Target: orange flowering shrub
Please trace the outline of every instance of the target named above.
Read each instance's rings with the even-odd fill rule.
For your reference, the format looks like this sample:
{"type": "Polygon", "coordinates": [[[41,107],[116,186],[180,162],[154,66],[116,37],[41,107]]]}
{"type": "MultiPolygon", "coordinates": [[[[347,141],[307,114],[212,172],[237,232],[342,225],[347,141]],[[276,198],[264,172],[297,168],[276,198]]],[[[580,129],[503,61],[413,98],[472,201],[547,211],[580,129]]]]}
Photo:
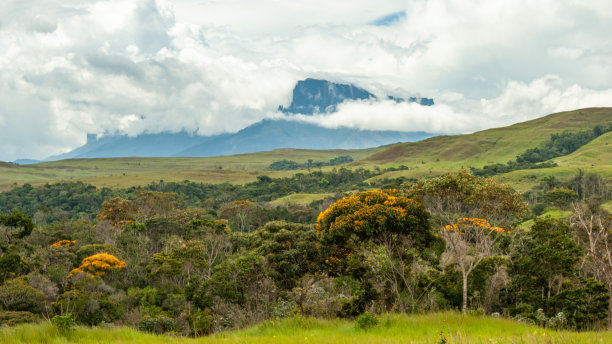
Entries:
{"type": "Polygon", "coordinates": [[[499,233],[510,233],[510,231],[503,228],[491,225],[487,220],[478,218],[459,218],[455,224],[447,225],[444,228],[449,231],[452,231],[460,233],[460,227],[465,226],[472,226],[487,229],[494,232],[499,233]]]}
{"type": "Polygon", "coordinates": [[[401,195],[399,190],[392,189],[388,190],[378,190],[359,192],[353,195],[340,199],[317,217],[317,233],[324,241],[340,243],[345,242],[354,236],[362,240],[372,238],[386,232],[409,235],[418,241],[428,239],[430,228],[428,221],[430,215],[419,202],[401,195]]]}
{"type": "Polygon", "coordinates": [[[56,248],[66,246],[71,246],[75,244],[76,242],[77,241],[65,240],[61,240],[57,242],[52,244],[51,247],[55,247],[56,248]]]}
{"type": "Polygon", "coordinates": [[[110,254],[106,253],[100,253],[84,258],[79,267],[72,270],[67,277],[70,278],[77,275],[81,273],[86,273],[91,276],[97,276],[105,274],[105,273],[114,269],[121,270],[126,267],[126,263],[120,260],[114,256],[110,254]]]}

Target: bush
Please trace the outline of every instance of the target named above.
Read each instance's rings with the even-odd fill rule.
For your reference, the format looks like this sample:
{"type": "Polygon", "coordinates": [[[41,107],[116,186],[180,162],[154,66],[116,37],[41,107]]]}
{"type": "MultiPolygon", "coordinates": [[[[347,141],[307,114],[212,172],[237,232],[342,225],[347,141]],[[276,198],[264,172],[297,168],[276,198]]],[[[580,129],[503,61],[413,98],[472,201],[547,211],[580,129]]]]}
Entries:
{"type": "Polygon", "coordinates": [[[175,327],[172,319],[164,315],[160,315],[155,317],[146,316],[142,319],[138,325],[138,329],[141,331],[154,333],[159,334],[168,333],[166,332],[174,331],[175,327]]]}
{"type": "Polygon", "coordinates": [[[562,329],[566,327],[567,323],[567,319],[563,312],[560,312],[556,314],[556,316],[550,318],[547,322],[547,327],[557,329],[562,329]]]}
{"type": "Polygon", "coordinates": [[[33,313],[25,311],[2,311],[0,314],[0,325],[14,326],[18,324],[23,323],[33,322],[37,320],[36,316],[33,313]]]}
{"type": "Polygon", "coordinates": [[[355,324],[356,328],[360,330],[367,331],[376,326],[380,323],[377,317],[373,314],[369,312],[365,312],[358,317],[357,318],[355,324]]]}
{"type": "Polygon", "coordinates": [[[64,335],[68,334],[73,331],[74,327],[76,323],[71,313],[67,313],[66,315],[56,315],[52,317],[51,322],[56,329],[62,334],[64,335]]]}
{"type": "Polygon", "coordinates": [[[471,316],[483,316],[485,314],[485,310],[483,308],[479,308],[475,310],[471,310],[467,313],[471,316]]]}

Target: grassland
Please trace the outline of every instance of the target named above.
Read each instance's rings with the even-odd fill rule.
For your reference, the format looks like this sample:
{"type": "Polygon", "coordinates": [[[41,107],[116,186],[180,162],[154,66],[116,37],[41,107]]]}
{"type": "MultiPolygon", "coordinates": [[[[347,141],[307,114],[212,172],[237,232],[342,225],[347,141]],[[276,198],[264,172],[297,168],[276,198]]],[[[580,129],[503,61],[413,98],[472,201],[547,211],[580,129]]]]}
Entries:
{"type": "MultiPolygon", "coordinates": [[[[505,163],[527,149],[539,146],[553,134],[569,129],[574,131],[591,129],[596,125],[612,124],[612,108],[591,108],[559,113],[501,128],[496,128],[465,135],[441,136],[414,143],[405,143],[360,150],[313,150],[281,149],[265,152],[208,158],[123,158],[66,160],[23,166],[0,163],[0,191],[10,189],[13,185],[27,183],[39,185],[55,181],[80,180],[94,185],[116,188],[147,184],[153,181],[180,181],[187,180],[214,183],[229,182],[239,184],[254,181],[258,175],[264,174],[274,177],[286,176],[305,171],[266,171],[267,167],[273,162],[285,159],[303,163],[311,159],[315,161],[325,161],[341,155],[351,155],[356,161],[345,166],[354,168],[395,167],[406,165],[408,169],[400,171],[388,172],[374,179],[403,177],[418,178],[438,175],[448,171],[482,166],[495,163],[505,163]]],[[[521,170],[497,176],[499,180],[509,183],[520,191],[529,190],[542,176],[551,175],[563,178],[576,173],[577,169],[598,173],[608,179],[612,178],[612,133],[607,133],[571,154],[554,160],[560,166],[553,168],[530,170],[521,170]]]]}
{"type": "Polygon", "coordinates": [[[78,328],[67,337],[62,336],[48,323],[22,325],[12,328],[4,328],[0,330],[0,343],[14,344],[27,343],[142,343],[150,344],[165,343],[289,343],[416,343],[523,343],[527,344],[536,343],[612,343],[612,333],[607,331],[597,332],[576,332],[548,330],[502,318],[467,316],[451,312],[423,315],[383,315],[380,324],[367,332],[356,328],[353,322],[342,320],[326,320],[295,318],[266,322],[244,330],[218,334],[212,336],[195,339],[152,335],[121,327],[78,328]]]}
{"type": "Polygon", "coordinates": [[[0,163],[0,191],[6,190],[17,184],[29,183],[36,186],[55,181],[63,181],[78,180],[101,187],[110,187],[117,188],[148,184],[153,181],[180,181],[187,180],[199,182],[214,183],[232,182],[237,185],[256,180],[257,176],[263,173],[272,177],[280,177],[296,173],[299,171],[265,171],[272,162],[284,159],[305,163],[310,159],[314,161],[326,161],[342,155],[350,155],[355,159],[362,159],[384,148],[383,147],[362,150],[310,150],[282,149],[266,152],[209,158],[134,158],[72,159],[22,166],[0,163]]]}
{"type": "Polygon", "coordinates": [[[334,195],[331,193],[321,193],[317,194],[305,193],[298,193],[294,194],[279,198],[271,202],[271,204],[282,205],[299,204],[297,205],[308,205],[314,201],[321,200],[334,195]]]}
{"type": "MultiPolygon", "coordinates": [[[[543,218],[548,217],[556,219],[567,219],[571,216],[572,212],[570,211],[561,210],[557,208],[556,208],[549,210],[541,214],[539,217],[543,218]]],[[[524,222],[519,225],[519,228],[525,229],[529,230],[535,223],[535,220],[531,219],[529,220],[524,222]]]]}

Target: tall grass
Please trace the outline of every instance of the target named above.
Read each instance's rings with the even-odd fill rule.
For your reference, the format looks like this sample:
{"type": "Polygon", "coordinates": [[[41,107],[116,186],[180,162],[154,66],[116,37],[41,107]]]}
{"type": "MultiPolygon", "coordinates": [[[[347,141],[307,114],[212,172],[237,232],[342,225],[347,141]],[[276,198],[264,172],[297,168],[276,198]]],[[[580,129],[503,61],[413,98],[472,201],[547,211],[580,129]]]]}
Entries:
{"type": "Polygon", "coordinates": [[[0,343],[110,343],[141,343],[145,344],[178,343],[192,344],[203,343],[325,343],[333,344],[348,343],[413,343],[418,344],[457,343],[517,344],[560,343],[564,344],[585,343],[589,344],[612,343],[612,332],[586,332],[552,331],[502,318],[466,316],[453,312],[420,315],[387,314],[380,317],[380,324],[369,331],[358,330],[353,322],[340,319],[327,320],[297,317],[278,320],[271,320],[243,330],[217,334],[209,337],[194,339],[152,335],[121,327],[78,328],[71,334],[66,337],[61,335],[48,323],[30,324],[0,330],[0,343]]]}

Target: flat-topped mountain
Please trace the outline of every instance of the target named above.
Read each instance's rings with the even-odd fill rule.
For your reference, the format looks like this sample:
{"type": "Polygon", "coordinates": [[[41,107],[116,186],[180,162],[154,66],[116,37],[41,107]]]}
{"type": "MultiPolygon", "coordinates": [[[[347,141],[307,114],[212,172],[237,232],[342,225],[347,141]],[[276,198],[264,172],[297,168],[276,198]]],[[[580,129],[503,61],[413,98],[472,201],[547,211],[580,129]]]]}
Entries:
{"type": "MultiPolygon", "coordinates": [[[[421,140],[435,135],[427,132],[410,132],[363,130],[347,128],[325,128],[315,124],[288,120],[263,120],[234,133],[209,136],[200,136],[184,131],[176,133],[165,132],[154,134],[145,133],[132,137],[125,135],[106,135],[99,137],[89,134],[85,145],[66,153],[49,157],[46,161],[77,158],[126,157],[204,157],[268,151],[280,148],[325,149],[361,149],[401,142],[409,142],[421,140]]],[[[334,83],[325,80],[308,79],[298,81],[293,90],[293,100],[288,108],[279,107],[280,111],[289,114],[301,113],[311,115],[315,113],[336,111],[338,105],[343,102],[370,99],[374,100],[378,99],[375,95],[354,85],[334,83]]],[[[387,99],[397,102],[414,102],[427,106],[433,105],[433,99],[412,97],[406,99],[387,95],[387,99]]],[[[24,164],[37,162],[23,160],[24,164]]]]}
{"type": "MultiPolygon", "coordinates": [[[[366,100],[370,99],[374,100],[379,99],[374,95],[366,90],[353,85],[347,84],[334,83],[326,80],[308,78],[297,83],[293,90],[293,94],[291,104],[287,107],[279,106],[279,111],[290,114],[302,114],[311,115],[317,113],[331,113],[336,111],[338,105],[347,100],[366,100]]],[[[431,106],[435,104],[432,98],[425,98],[411,97],[406,100],[402,98],[388,95],[386,99],[402,102],[406,101],[418,103],[425,106],[431,106]]]]}

